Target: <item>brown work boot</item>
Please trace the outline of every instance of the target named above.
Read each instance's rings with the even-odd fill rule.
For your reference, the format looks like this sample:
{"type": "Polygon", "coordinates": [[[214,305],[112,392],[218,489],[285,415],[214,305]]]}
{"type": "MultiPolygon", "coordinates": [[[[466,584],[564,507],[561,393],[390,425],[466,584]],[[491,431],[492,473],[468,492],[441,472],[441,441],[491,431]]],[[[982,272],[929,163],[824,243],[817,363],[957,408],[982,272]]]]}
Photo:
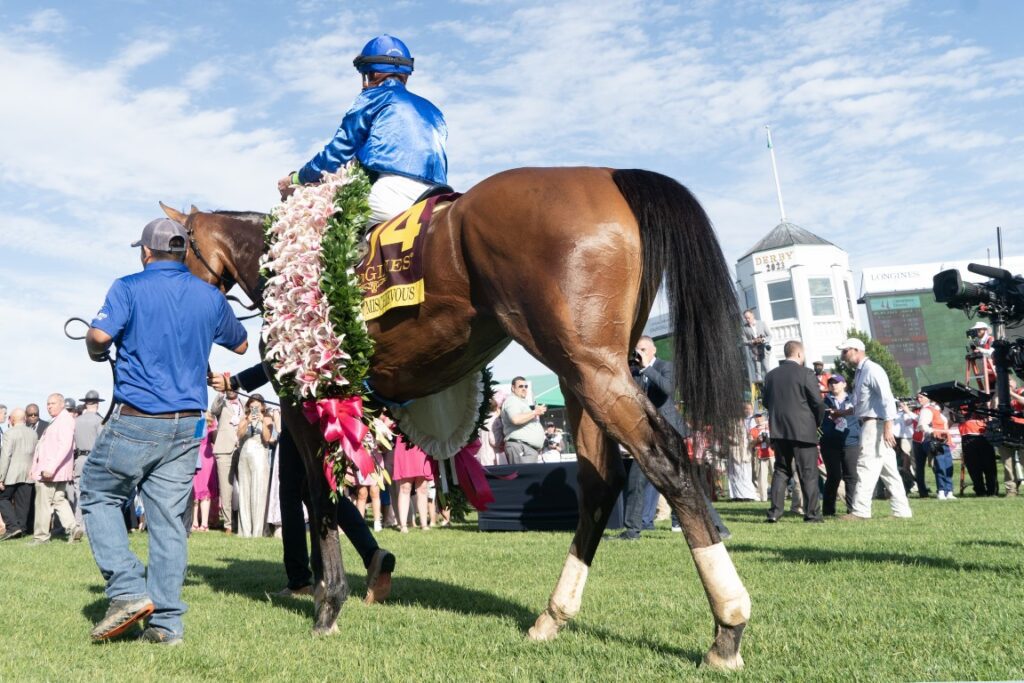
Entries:
{"type": "Polygon", "coordinates": [[[284,589],[273,594],[274,597],[288,597],[311,596],[313,595],[313,586],[308,584],[307,585],[295,588],[286,587],[284,589]]]}
{"type": "Polygon", "coordinates": [[[867,521],[869,518],[864,517],[856,515],[852,513],[848,513],[837,518],[841,521],[867,521]]]}
{"type": "Polygon", "coordinates": [[[104,618],[96,624],[90,634],[93,641],[106,640],[121,635],[138,622],[151,614],[155,608],[151,600],[147,597],[119,599],[112,599],[104,618]]]}
{"type": "Polygon", "coordinates": [[[391,590],[391,576],[397,563],[394,555],[385,549],[378,548],[375,552],[367,569],[367,592],[363,602],[368,605],[382,602],[389,597],[391,590]]]}

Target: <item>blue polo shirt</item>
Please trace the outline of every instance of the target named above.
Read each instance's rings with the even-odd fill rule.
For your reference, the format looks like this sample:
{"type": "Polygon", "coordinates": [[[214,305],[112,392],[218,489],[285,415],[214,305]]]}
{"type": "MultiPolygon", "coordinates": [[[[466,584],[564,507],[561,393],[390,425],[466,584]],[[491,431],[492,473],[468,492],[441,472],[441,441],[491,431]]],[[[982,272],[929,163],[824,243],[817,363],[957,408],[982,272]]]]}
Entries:
{"type": "Polygon", "coordinates": [[[117,347],[116,376],[113,398],[146,413],[160,413],[206,409],[207,399],[206,376],[212,343],[216,343],[229,349],[236,349],[248,336],[221,291],[192,275],[182,262],[158,261],[146,265],[143,271],[116,280],[108,292],[103,305],[90,325],[112,336],[117,347]]]}

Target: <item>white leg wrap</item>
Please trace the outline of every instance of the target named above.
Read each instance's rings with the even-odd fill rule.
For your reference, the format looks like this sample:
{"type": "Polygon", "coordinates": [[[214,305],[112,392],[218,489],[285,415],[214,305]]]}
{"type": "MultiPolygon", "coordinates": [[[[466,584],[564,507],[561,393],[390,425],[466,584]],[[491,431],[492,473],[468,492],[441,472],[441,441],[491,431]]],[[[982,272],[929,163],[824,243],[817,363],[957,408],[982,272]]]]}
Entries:
{"type": "Polygon", "coordinates": [[[589,567],[571,553],[567,558],[558,582],[549,602],[549,609],[554,617],[563,623],[577,614],[581,606],[582,596],[589,571],[589,567]]]}
{"type": "Polygon", "coordinates": [[[540,615],[528,634],[531,639],[537,641],[551,640],[557,636],[559,630],[573,617],[578,613],[581,605],[582,595],[589,569],[583,562],[573,555],[569,555],[564,566],[558,582],[546,608],[540,615]]]}
{"type": "Polygon", "coordinates": [[[751,608],[750,598],[738,575],[724,544],[718,543],[708,547],[695,549],[692,553],[698,573],[703,584],[716,620],[721,624],[728,626],[737,626],[745,623],[749,620],[751,608]]]}

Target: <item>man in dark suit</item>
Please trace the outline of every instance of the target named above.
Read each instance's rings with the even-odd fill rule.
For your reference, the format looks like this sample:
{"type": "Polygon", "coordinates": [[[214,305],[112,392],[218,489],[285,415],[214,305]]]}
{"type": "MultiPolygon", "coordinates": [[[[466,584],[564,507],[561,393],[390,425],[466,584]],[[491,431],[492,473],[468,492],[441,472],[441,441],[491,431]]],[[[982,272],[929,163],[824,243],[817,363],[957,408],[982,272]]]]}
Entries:
{"type": "Polygon", "coordinates": [[[825,414],[825,408],[815,373],[804,366],[804,347],[799,341],[788,341],[784,348],[785,359],[765,377],[763,401],[769,413],[771,441],[775,452],[775,463],[771,491],[771,501],[767,521],[773,524],[783,515],[787,485],[795,470],[802,485],[804,522],[823,522],[819,502],[817,455],[818,428],[825,414]]]}
{"type": "Polygon", "coordinates": [[[25,411],[25,424],[35,432],[37,437],[41,438],[46,429],[49,425],[48,421],[40,419],[40,409],[38,405],[34,403],[26,404],[25,411]]]}
{"type": "MultiPolygon", "coordinates": [[[[645,336],[640,338],[635,348],[636,354],[631,365],[631,370],[639,386],[666,422],[683,438],[689,437],[689,430],[673,399],[676,390],[673,367],[670,362],[656,358],[656,348],[652,337],[645,336]]],[[[638,539],[644,526],[646,490],[653,487],[638,465],[634,462],[627,481],[624,520],[625,529],[617,538],[624,540],[638,539]]],[[[729,533],[709,501],[707,501],[714,522],[720,533],[727,538],[729,533]]],[[[682,531],[672,511],[673,531],[682,531]]],[[[649,512],[649,521],[653,522],[653,512],[649,512]]],[[[655,506],[658,500],[654,497],[655,506]]]]}

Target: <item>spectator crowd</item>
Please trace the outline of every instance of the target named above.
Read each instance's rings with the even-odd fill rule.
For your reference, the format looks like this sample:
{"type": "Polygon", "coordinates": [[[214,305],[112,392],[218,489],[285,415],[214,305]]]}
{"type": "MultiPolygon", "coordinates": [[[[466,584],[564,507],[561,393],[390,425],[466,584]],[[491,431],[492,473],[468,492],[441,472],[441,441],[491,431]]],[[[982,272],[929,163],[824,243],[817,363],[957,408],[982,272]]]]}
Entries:
{"type": "MultiPolygon", "coordinates": [[[[765,375],[761,404],[745,403],[745,414],[735,442],[723,449],[728,495],[733,500],[769,502],[774,488],[792,500],[791,511],[809,521],[837,515],[837,501],[843,501],[848,520],[869,518],[871,498],[889,499],[896,517],[911,516],[906,500],[911,495],[955,502],[954,461],[959,455],[964,469],[961,492],[969,479],[974,495],[981,497],[998,495],[998,467],[1002,465],[1005,496],[1016,497],[1024,479],[1017,450],[1006,445],[996,449],[985,439],[986,419],[968,411],[943,408],[921,392],[912,399],[895,399],[883,370],[866,356],[864,342],[851,337],[840,348],[843,360],[857,371],[851,388],[842,374],[825,372],[823,361],[814,361],[811,369],[804,367],[803,346],[793,341],[786,343],[786,360],[765,375]],[[780,386],[799,389],[801,398],[773,404],[771,377],[777,394],[780,386]],[[811,422],[798,440],[792,437],[788,424],[800,417],[811,422]],[[807,449],[802,459],[784,452],[793,442],[807,449]],[[820,491],[820,516],[815,508],[820,491]]],[[[781,501],[772,499],[767,521],[776,521],[782,516],[781,501]]],[[[1013,384],[1011,394],[1014,410],[1024,410],[1024,397],[1013,384]]]]}

